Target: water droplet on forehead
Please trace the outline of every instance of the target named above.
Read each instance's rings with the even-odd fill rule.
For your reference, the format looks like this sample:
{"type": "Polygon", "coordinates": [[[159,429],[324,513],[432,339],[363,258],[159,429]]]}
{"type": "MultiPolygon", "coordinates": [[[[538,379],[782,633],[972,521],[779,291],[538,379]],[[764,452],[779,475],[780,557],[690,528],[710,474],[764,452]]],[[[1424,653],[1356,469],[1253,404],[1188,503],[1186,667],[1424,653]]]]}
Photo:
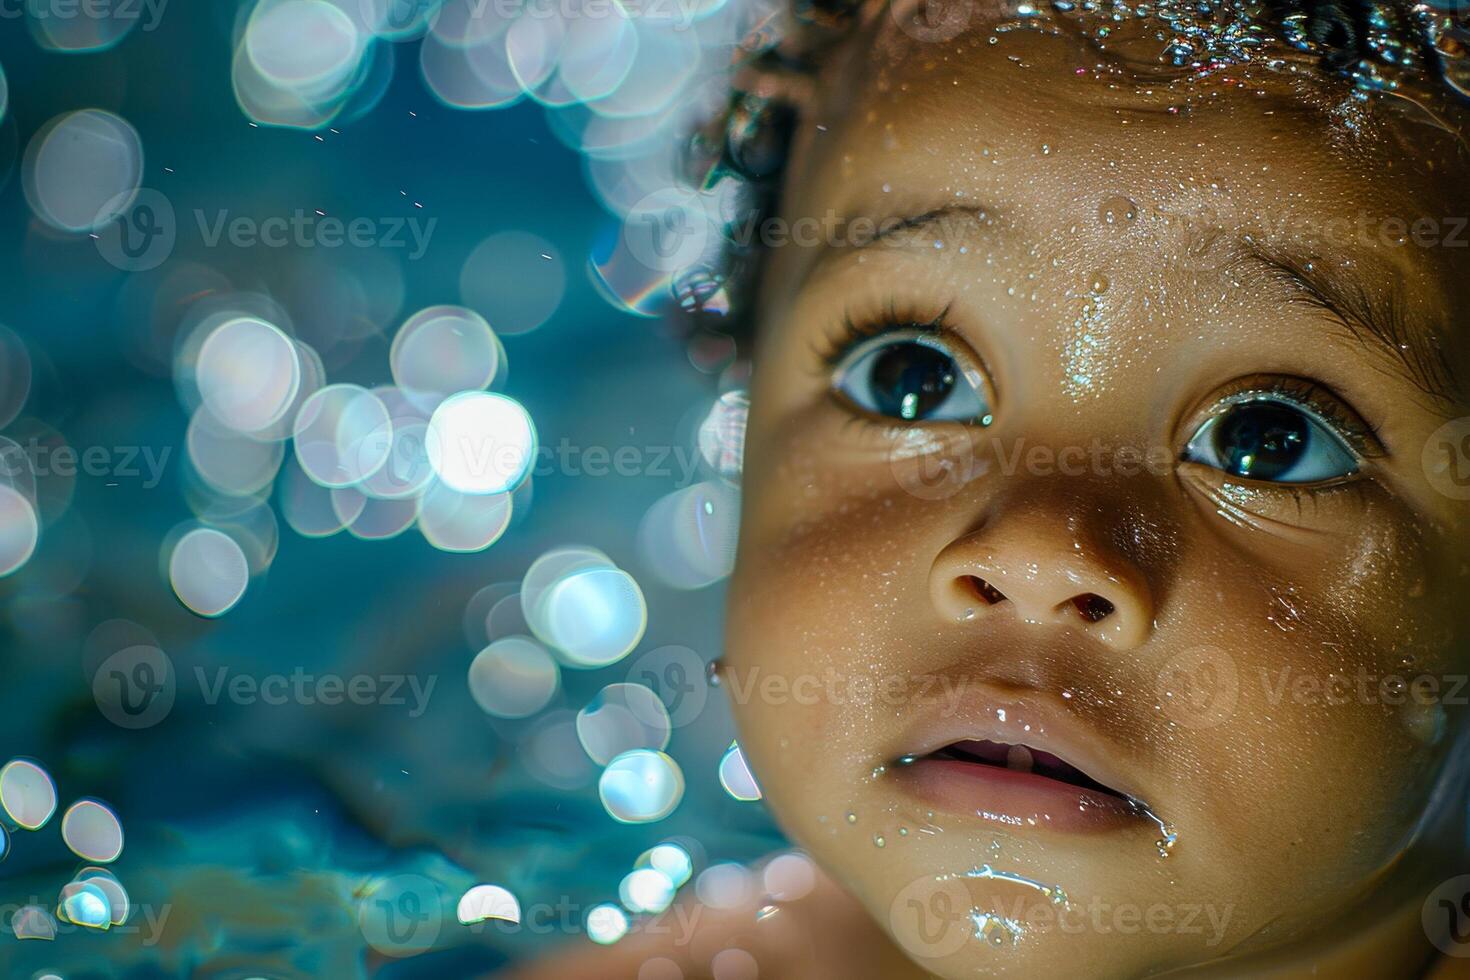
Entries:
{"type": "Polygon", "coordinates": [[[1114,196],[1103,201],[1099,207],[1099,220],[1106,225],[1121,225],[1130,223],[1137,218],[1137,205],[1130,199],[1123,196],[1114,196]]]}

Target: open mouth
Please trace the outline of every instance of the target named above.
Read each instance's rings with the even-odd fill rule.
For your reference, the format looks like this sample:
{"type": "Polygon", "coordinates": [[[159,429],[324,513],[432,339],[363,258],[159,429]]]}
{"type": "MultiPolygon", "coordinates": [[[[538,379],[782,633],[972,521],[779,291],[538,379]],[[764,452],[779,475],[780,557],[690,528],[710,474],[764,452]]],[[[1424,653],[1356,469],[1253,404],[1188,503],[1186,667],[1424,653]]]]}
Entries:
{"type": "Polygon", "coordinates": [[[942,808],[1014,827],[1047,826],[1062,830],[1100,830],[1134,822],[1147,816],[1145,808],[1135,798],[1097,779],[1052,752],[1024,744],[980,739],[961,739],[919,757],[905,757],[896,768],[896,775],[919,797],[942,808]]]}
{"type": "Polygon", "coordinates": [[[1001,768],[1013,773],[1028,774],[1075,788],[1131,802],[1126,795],[1099,782],[1054,754],[1022,744],[1006,743],[980,739],[955,742],[931,754],[932,758],[952,760],[963,763],[1001,768]]]}

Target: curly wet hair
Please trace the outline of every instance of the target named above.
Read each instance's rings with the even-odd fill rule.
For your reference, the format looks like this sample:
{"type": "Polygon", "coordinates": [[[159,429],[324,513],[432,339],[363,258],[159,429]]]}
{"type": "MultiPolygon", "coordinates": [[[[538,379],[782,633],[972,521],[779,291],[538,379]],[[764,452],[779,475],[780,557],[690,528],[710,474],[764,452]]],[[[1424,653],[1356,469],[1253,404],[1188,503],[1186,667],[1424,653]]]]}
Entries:
{"type": "MultiPolygon", "coordinates": [[[[737,179],[742,189],[739,221],[758,222],[779,210],[782,179],[791,139],[801,120],[797,106],[783,97],[794,79],[810,80],[828,50],[839,43],[879,0],[797,0],[758,26],[742,46],[745,60],[736,66],[734,87],[725,112],[690,138],[685,159],[686,173],[694,186],[708,191],[726,179],[737,179]]],[[[1397,89],[1398,82],[1379,73],[1387,65],[1399,77],[1411,72],[1426,80],[1457,112],[1470,109],[1470,0],[1206,0],[1190,6],[1194,12],[1227,10],[1262,26],[1265,36],[1312,57],[1325,71],[1366,92],[1397,89]]],[[[727,241],[713,285],[723,290],[726,300],[715,314],[703,302],[682,299],[691,330],[712,330],[734,338],[740,353],[747,355],[754,335],[754,292],[764,254],[758,246],[727,241]]],[[[1048,0],[1054,11],[1110,11],[1123,0],[1048,0]]],[[[976,0],[926,0],[932,3],[972,4],[976,0]]],[[[1175,58],[1189,58],[1189,48],[1175,58]]]]}

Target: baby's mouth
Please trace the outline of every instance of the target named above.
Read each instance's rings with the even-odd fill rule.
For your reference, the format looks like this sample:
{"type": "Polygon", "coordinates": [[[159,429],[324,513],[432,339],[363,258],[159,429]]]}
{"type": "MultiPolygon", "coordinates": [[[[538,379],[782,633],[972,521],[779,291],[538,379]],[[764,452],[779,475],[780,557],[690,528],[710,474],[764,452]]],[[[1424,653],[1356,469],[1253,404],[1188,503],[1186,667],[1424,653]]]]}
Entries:
{"type": "Polygon", "coordinates": [[[1129,801],[1126,795],[1101,783],[1054,754],[1022,744],[1016,744],[980,739],[956,741],[930,754],[929,758],[946,759],[969,764],[1002,768],[1013,773],[1027,774],[1084,790],[1129,801]]]}
{"type": "Polygon", "coordinates": [[[1024,744],[980,739],[961,739],[921,756],[901,758],[894,770],[896,778],[918,797],[943,809],[1011,827],[1046,827],[1064,831],[1099,831],[1149,820],[1147,808],[1139,801],[1097,779],[1052,752],[1024,744]]]}

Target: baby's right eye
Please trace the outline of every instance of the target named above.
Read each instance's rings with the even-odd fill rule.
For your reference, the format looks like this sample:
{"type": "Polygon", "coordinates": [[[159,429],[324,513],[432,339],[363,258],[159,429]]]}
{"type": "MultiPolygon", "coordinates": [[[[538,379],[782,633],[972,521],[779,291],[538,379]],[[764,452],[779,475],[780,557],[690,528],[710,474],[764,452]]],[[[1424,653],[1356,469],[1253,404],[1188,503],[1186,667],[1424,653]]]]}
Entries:
{"type": "Polygon", "coordinates": [[[988,425],[991,420],[991,408],[983,375],[967,354],[955,352],[943,336],[930,331],[902,330],[883,333],[857,345],[840,358],[834,371],[833,388],[856,408],[875,415],[907,421],[955,421],[988,425]]]}

